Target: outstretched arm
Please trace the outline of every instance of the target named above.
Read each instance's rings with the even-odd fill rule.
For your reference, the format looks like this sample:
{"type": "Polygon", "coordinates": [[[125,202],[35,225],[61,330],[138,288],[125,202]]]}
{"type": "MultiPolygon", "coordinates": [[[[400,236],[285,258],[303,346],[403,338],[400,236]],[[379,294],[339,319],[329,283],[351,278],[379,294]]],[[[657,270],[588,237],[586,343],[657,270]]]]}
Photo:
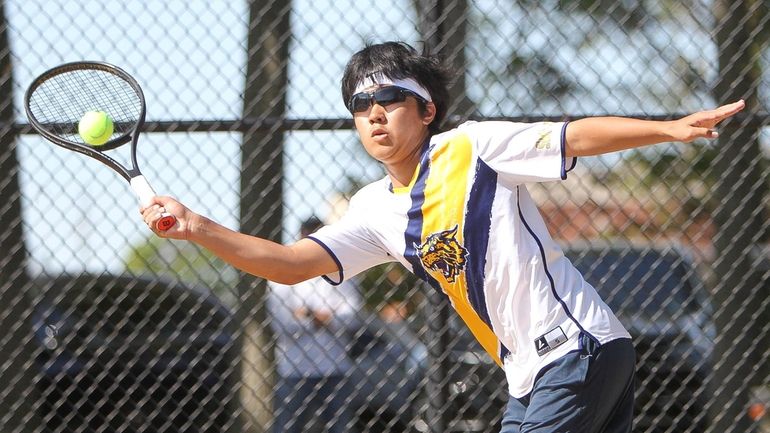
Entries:
{"type": "Polygon", "coordinates": [[[162,212],[166,211],[177,217],[177,224],[165,232],[154,230],[157,235],[165,238],[187,240],[202,246],[231,265],[250,274],[283,284],[293,284],[315,277],[338,271],[337,265],[328,253],[314,241],[305,238],[292,245],[284,245],[231,230],[207,218],[193,212],[177,201],[169,197],[155,197],[153,205],[140,210],[145,222],[152,228],[162,212]]]}
{"type": "Polygon", "coordinates": [[[741,111],[745,106],[745,102],[741,100],[735,103],[724,105],[712,110],[698,112],[680,119],[669,121],[654,121],[617,117],[599,117],[580,119],[568,124],[566,132],[565,152],[567,157],[588,156],[597,155],[664,142],[689,142],[699,138],[716,138],[718,135],[714,128],[717,124],[741,111]]]}

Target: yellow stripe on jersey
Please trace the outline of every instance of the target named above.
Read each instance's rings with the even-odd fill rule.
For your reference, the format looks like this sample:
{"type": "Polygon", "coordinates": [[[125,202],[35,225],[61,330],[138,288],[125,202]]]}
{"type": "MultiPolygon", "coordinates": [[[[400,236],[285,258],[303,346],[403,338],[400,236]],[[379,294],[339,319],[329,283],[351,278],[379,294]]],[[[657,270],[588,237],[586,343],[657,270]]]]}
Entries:
{"type": "MultiPolygon", "coordinates": [[[[438,144],[432,151],[430,157],[430,170],[424,188],[422,240],[418,253],[425,269],[439,284],[450,300],[453,306],[482,346],[498,364],[502,365],[499,354],[499,340],[490,328],[479,316],[469,301],[467,280],[463,271],[467,258],[467,252],[464,247],[463,231],[465,222],[467,191],[469,187],[469,177],[476,166],[473,158],[472,145],[468,136],[461,134],[454,137],[447,142],[438,144]]],[[[475,254],[485,255],[486,251],[479,251],[475,254]]]]}

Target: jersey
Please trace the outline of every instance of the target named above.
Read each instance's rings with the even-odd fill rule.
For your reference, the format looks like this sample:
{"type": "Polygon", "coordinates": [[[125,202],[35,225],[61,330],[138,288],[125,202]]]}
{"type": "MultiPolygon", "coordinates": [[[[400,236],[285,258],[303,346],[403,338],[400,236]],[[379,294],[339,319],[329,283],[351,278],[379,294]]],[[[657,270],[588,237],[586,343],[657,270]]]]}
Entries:
{"type": "Polygon", "coordinates": [[[338,222],[324,227],[310,237],[328,251],[339,267],[338,274],[324,276],[332,283],[337,283],[378,264],[397,260],[446,296],[481,345],[505,371],[511,396],[521,397],[531,392],[538,370],[567,353],[578,349],[581,332],[600,343],[630,336],[610,309],[565,256],[546,228],[544,221],[526,188],[527,183],[565,179],[577,160],[565,156],[565,123],[520,123],[491,121],[466,123],[452,130],[433,136],[423,147],[420,163],[409,185],[403,188],[393,188],[387,177],[364,187],[352,197],[347,212],[338,222]]]}

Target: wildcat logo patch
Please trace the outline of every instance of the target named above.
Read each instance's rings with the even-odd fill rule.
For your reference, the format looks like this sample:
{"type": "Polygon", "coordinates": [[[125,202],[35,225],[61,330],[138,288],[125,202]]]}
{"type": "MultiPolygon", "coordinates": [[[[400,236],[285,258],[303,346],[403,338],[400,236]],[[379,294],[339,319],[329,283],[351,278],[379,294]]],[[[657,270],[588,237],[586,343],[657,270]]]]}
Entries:
{"type": "Polygon", "coordinates": [[[435,272],[440,272],[449,283],[453,283],[460,272],[464,269],[466,262],[467,250],[457,241],[456,236],[458,229],[458,224],[454,228],[429,235],[421,245],[414,245],[418,255],[424,267],[429,270],[435,272]]]}

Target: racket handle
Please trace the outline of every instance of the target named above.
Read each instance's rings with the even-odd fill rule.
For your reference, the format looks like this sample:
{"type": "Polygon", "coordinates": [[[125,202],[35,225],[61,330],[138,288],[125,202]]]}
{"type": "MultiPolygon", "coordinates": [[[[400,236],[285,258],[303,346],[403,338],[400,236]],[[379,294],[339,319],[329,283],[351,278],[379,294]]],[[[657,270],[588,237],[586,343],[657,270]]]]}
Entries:
{"type": "MultiPolygon", "coordinates": [[[[137,196],[141,205],[146,207],[152,205],[153,201],[152,200],[157,194],[143,175],[139,175],[130,179],[130,185],[137,196]]],[[[166,212],[163,212],[155,224],[156,229],[163,231],[168,230],[176,224],[176,218],[172,215],[166,212]]]]}

